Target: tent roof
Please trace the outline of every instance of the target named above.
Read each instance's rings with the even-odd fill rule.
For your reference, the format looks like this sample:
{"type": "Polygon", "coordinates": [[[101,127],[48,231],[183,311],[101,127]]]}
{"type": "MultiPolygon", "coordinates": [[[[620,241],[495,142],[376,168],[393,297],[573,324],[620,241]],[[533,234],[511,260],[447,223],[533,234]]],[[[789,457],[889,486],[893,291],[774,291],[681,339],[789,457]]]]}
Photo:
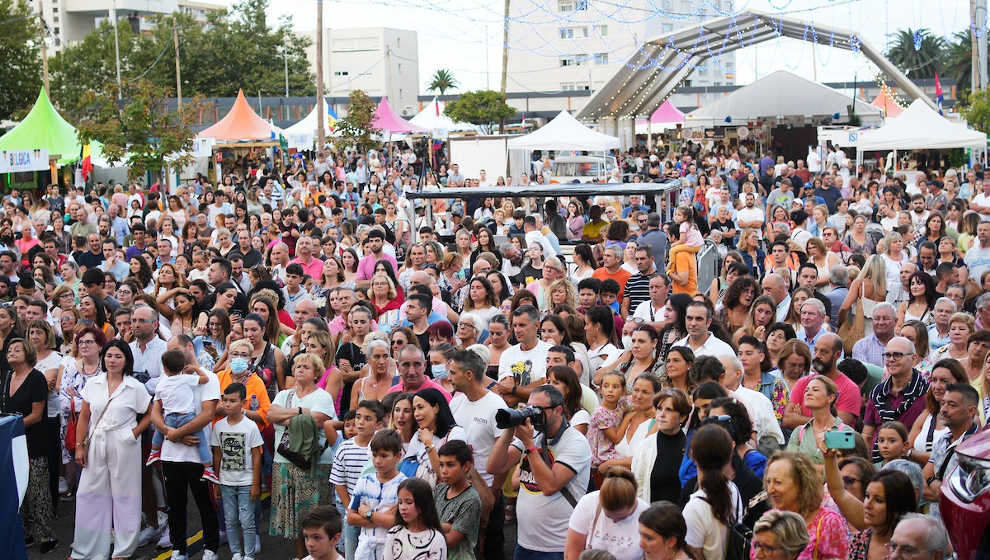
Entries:
{"type": "Polygon", "coordinates": [[[444,108],[435,96],[431,102],[422,109],[418,114],[411,118],[409,122],[412,124],[428,130],[455,131],[477,131],[478,129],[475,125],[468,123],[456,122],[444,113],[444,108]]]}
{"type": "Polygon", "coordinates": [[[917,99],[895,119],[888,120],[880,129],[861,131],[859,140],[856,144],[857,149],[866,151],[932,149],[943,149],[963,147],[985,148],[987,143],[986,134],[967,128],[964,124],[951,122],[932,109],[923,100],[917,99]]]}
{"type": "Polygon", "coordinates": [[[393,112],[389,104],[386,97],[382,97],[374,113],[371,124],[373,128],[394,133],[397,132],[423,132],[423,129],[416,125],[409,123],[393,112]]]}
{"type": "Polygon", "coordinates": [[[885,89],[882,89],[880,93],[873,101],[871,105],[878,108],[886,118],[894,118],[900,115],[904,109],[898,105],[894,99],[889,95],[885,89]]]}
{"type": "MultiPolygon", "coordinates": [[[[302,119],[296,123],[286,128],[283,132],[286,138],[288,147],[299,149],[308,149],[312,148],[316,135],[316,131],[318,123],[318,105],[314,104],[312,110],[302,119]]],[[[331,136],[330,132],[330,123],[335,122],[338,118],[332,107],[331,103],[325,99],[324,104],[326,111],[327,120],[324,124],[327,136],[331,136]]]]}
{"type": "Polygon", "coordinates": [[[682,123],[685,119],[685,115],[671,103],[672,102],[668,99],[651,115],[650,122],[655,123],[682,123]]]}
{"type": "Polygon", "coordinates": [[[545,125],[532,133],[508,140],[508,148],[512,149],[533,150],[564,150],[587,151],[606,151],[620,146],[619,138],[597,132],[580,123],[568,111],[561,111],[555,118],[545,125]]]}
{"type": "MultiPolygon", "coordinates": [[[[685,125],[725,122],[726,117],[736,122],[781,116],[801,115],[810,117],[838,113],[846,115],[848,106],[853,103],[853,99],[838,91],[783,70],[779,70],[769,75],[689,113],[686,117],[685,125]]],[[[857,114],[879,116],[880,110],[860,100],[857,104],[857,114]]]]}
{"type": "Polygon", "coordinates": [[[50,155],[60,155],[59,164],[67,164],[79,159],[81,148],[76,129],[61,117],[52,105],[43,86],[36,101],[29,113],[21,123],[0,138],[0,150],[23,150],[46,149],[50,155]]]}
{"type": "Polygon", "coordinates": [[[271,125],[255,113],[248,103],[241,89],[239,91],[234,104],[228,113],[218,122],[199,133],[198,137],[209,137],[221,141],[271,140],[272,129],[271,125]]]}

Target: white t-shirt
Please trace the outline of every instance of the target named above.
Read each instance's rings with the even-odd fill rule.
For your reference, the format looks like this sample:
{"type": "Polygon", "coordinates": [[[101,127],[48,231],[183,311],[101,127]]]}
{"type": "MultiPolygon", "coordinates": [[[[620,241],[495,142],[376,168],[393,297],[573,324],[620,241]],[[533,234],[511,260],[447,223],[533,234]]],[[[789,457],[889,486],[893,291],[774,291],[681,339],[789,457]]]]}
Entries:
{"type": "Polygon", "coordinates": [[[990,269],[990,248],[982,248],[978,240],[966,253],[964,260],[970,271],[970,276],[974,281],[979,282],[983,273],[990,269]]]}
{"type": "Polygon", "coordinates": [[[759,392],[740,385],[736,390],[732,391],[730,396],[734,397],[745,406],[752,422],[754,431],[756,431],[758,440],[767,436],[773,437],[780,446],[785,445],[785,440],[771,402],[766,396],[759,392]]]}
{"type": "Polygon", "coordinates": [[[552,346],[540,339],[533,348],[527,351],[522,350],[520,344],[512,345],[501,354],[499,362],[498,376],[499,380],[511,376],[515,378],[520,385],[527,385],[546,377],[546,364],[547,352],[552,346]]]}
{"type": "MultiPolygon", "coordinates": [[[[737,211],[737,223],[742,222],[748,223],[754,221],[765,222],[765,216],[763,210],[755,206],[751,208],[745,207],[737,211]]],[[[759,238],[762,238],[762,231],[759,227],[755,229],[759,238]]]]}
{"type": "Polygon", "coordinates": [[[656,309],[651,299],[637,305],[636,309],[634,310],[633,317],[638,318],[650,323],[657,322],[663,322],[664,318],[664,307],[656,309]]]}
{"type": "MultiPolygon", "coordinates": [[[[162,444],[161,453],[161,460],[169,462],[185,462],[201,464],[199,454],[196,446],[189,446],[166,439],[162,444]]],[[[220,385],[216,375],[211,372],[206,373],[209,380],[206,384],[196,386],[193,391],[195,405],[192,412],[198,414],[202,408],[202,402],[219,401],[221,397],[220,385]]],[[[204,428],[205,435],[209,438],[210,427],[208,423],[204,428]]]]}
{"type": "Polygon", "coordinates": [[[585,548],[608,551],[618,560],[641,560],[643,555],[639,545],[638,518],[649,506],[644,501],[637,499],[636,508],[630,515],[620,521],[616,522],[600,511],[596,522],[595,517],[599,504],[599,490],[588,494],[579,500],[569,520],[569,528],[578,533],[586,535],[585,548]]]}
{"type": "Polygon", "coordinates": [[[181,373],[174,375],[166,375],[160,378],[155,396],[155,400],[161,401],[164,414],[189,414],[201,408],[194,398],[194,390],[199,384],[199,377],[194,375],[181,373]]]}
{"type": "Polygon", "coordinates": [[[496,427],[495,415],[498,410],[508,407],[505,402],[497,393],[488,391],[484,396],[476,401],[470,401],[464,393],[457,393],[450,401],[450,408],[457,424],[465,429],[465,435],[464,440],[472,447],[475,467],[487,485],[491,486],[494,477],[486,469],[488,460],[495,441],[501,434],[503,430],[496,427]]]}
{"type": "MultiPolygon", "coordinates": [[[[978,205],[982,207],[986,207],[990,206],[990,196],[984,193],[980,193],[972,199],[972,203],[978,205]]],[[[980,214],[981,221],[990,221],[990,214],[980,214]]]]}
{"type": "MultiPolygon", "coordinates": [[[[714,518],[710,504],[704,500],[706,493],[700,489],[693,493],[682,511],[687,527],[685,544],[702,550],[705,560],[720,560],[724,558],[726,545],[728,540],[728,527],[714,518]]],[[[735,509],[736,519],[741,519],[743,514],[743,504],[739,493],[734,483],[730,481],[728,485],[735,509]]]]}
{"type": "Polygon", "coordinates": [[[145,350],[141,351],[140,341],[136,340],[132,341],[129,346],[133,355],[135,374],[143,371],[147,373],[150,378],[145,385],[149,392],[153,395],[156,391],[158,382],[162,374],[161,369],[161,356],[167,349],[167,342],[156,336],[149,341],[145,350]]]}
{"type": "MultiPolygon", "coordinates": [[[[336,419],[334,400],[325,390],[318,388],[304,397],[300,398],[295,394],[295,389],[287,389],[279,392],[271,404],[282,407],[295,408],[300,407],[325,414],[331,419],[336,419]]],[[[331,464],[333,459],[333,447],[327,447],[319,459],[318,464],[331,464]]],[[[286,426],[275,424],[274,442],[278,443],[281,439],[282,433],[286,430],[286,426]]],[[[323,447],[327,441],[324,430],[318,430],[319,440],[319,445],[323,447]]],[[[276,452],[274,459],[274,463],[288,463],[289,461],[276,452]]]]}
{"type": "MultiPolygon", "coordinates": [[[[425,480],[435,486],[437,474],[433,470],[427,449],[416,432],[408,445],[405,457],[413,457],[418,461],[419,465],[417,472],[417,477],[425,480]]],[[[453,426],[444,437],[439,437],[434,433],[432,444],[438,449],[443,445],[449,441],[460,440],[466,442],[467,435],[465,430],[459,426],[453,426]]]]}
{"type": "Polygon", "coordinates": [[[263,440],[256,423],[242,416],[241,420],[236,424],[231,425],[226,417],[214,424],[211,440],[211,447],[219,447],[221,455],[221,464],[219,476],[222,485],[229,486],[250,486],[253,482],[253,466],[252,449],[263,446],[263,440]]]}
{"type": "Polygon", "coordinates": [[[696,357],[703,356],[713,356],[718,358],[725,357],[733,357],[736,355],[731,346],[724,342],[709,331],[707,341],[696,349],[689,343],[690,336],[685,337],[675,342],[673,346],[686,346],[692,349],[696,357]]]}

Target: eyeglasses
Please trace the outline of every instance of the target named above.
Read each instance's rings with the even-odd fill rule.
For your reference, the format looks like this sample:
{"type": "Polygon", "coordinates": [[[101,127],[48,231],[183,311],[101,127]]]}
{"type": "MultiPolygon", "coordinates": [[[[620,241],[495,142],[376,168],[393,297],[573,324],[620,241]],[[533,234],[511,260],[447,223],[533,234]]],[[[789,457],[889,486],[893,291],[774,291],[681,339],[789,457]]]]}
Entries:
{"type": "Polygon", "coordinates": [[[886,360],[898,360],[902,358],[911,354],[899,352],[883,352],[882,357],[886,360]]]}
{"type": "Polygon", "coordinates": [[[906,557],[912,557],[925,552],[915,547],[910,545],[901,544],[891,541],[886,544],[885,548],[888,553],[888,557],[892,556],[896,554],[906,557]]]}
{"type": "Polygon", "coordinates": [[[751,543],[752,548],[755,554],[758,554],[761,550],[767,554],[770,555],[776,552],[776,551],[783,550],[783,547],[777,546],[772,546],[758,542],[755,538],[751,543]]]}
{"type": "Polygon", "coordinates": [[[97,344],[95,340],[89,339],[85,339],[87,340],[80,340],[76,343],[80,346],[93,345],[97,344]]]}

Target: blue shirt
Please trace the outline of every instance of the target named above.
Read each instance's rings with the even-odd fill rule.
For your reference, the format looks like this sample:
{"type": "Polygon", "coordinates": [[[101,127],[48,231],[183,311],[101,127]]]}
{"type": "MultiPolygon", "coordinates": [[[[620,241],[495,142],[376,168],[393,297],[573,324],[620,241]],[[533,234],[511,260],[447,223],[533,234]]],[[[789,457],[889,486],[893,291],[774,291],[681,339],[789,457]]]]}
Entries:
{"type": "Polygon", "coordinates": [[[853,349],[852,358],[882,367],[884,367],[884,363],[883,354],[885,350],[885,345],[879,341],[875,334],[871,335],[855,343],[853,349]]]}

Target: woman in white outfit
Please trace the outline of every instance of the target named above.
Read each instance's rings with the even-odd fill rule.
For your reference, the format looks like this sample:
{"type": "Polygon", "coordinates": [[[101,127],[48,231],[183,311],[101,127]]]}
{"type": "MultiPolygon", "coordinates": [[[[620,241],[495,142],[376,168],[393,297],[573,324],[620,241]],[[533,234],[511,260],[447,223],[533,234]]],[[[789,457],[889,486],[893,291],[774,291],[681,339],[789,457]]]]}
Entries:
{"type": "Polygon", "coordinates": [[[83,469],[77,493],[74,536],[71,557],[77,559],[102,559],[111,558],[118,559],[131,557],[137,547],[141,521],[141,453],[140,434],[149,427],[151,419],[151,397],[143,385],[132,376],[133,356],[127,344],[119,339],[108,342],[102,353],[102,363],[105,374],[100,374],[86,383],[81,392],[83,402],[77,429],[76,460],[83,469]],[[139,424],[136,419],[139,413],[145,415],[139,424]]]}

